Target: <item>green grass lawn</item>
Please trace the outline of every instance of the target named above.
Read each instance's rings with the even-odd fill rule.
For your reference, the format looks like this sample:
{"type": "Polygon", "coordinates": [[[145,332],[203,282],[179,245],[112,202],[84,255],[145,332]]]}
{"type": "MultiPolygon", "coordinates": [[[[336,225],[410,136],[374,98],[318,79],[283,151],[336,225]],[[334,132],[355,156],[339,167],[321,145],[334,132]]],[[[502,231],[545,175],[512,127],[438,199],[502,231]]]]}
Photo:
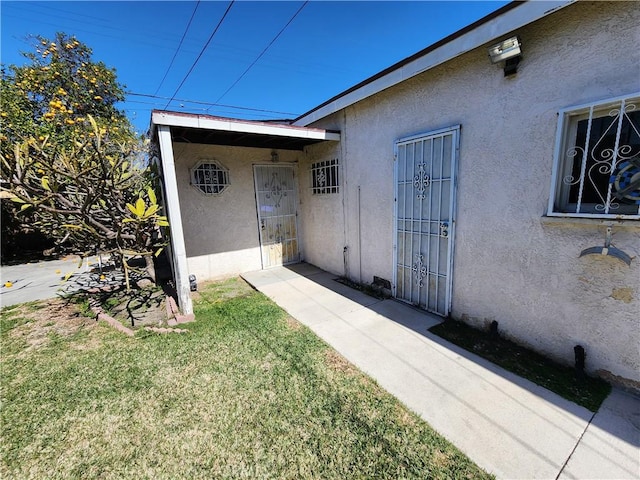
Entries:
{"type": "Polygon", "coordinates": [[[1,314],[2,370],[1,374],[2,424],[0,478],[194,479],[199,478],[347,479],[354,478],[486,478],[490,477],[416,416],[266,298],[237,279],[205,286],[195,301],[197,321],[186,326],[190,333],[161,335],[140,332],[132,339],[80,315],[76,306],[58,301],[5,308],[1,314]]]}

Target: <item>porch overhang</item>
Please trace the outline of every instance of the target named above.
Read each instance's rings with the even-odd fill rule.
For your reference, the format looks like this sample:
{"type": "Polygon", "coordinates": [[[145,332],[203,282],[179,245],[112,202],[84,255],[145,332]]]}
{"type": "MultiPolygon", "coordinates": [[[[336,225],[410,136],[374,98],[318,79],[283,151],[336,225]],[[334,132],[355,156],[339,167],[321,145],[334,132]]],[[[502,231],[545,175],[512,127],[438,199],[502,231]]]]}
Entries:
{"type": "Polygon", "coordinates": [[[152,141],[158,146],[159,164],[162,179],[164,203],[169,221],[170,238],[170,254],[178,301],[183,313],[188,314],[194,312],[190,294],[190,286],[186,247],[182,221],[174,152],[174,142],[262,148],[273,150],[303,150],[306,146],[325,141],[340,141],[340,133],[321,129],[295,126],[284,123],[257,122],[204,115],[153,110],[150,131],[152,141]]]}
{"type": "Polygon", "coordinates": [[[340,141],[340,133],[323,129],[294,126],[288,124],[242,120],[206,115],[164,111],[152,111],[152,135],[155,135],[155,126],[164,125],[170,127],[173,142],[191,143],[292,150],[302,150],[309,145],[325,141],[340,141]]]}

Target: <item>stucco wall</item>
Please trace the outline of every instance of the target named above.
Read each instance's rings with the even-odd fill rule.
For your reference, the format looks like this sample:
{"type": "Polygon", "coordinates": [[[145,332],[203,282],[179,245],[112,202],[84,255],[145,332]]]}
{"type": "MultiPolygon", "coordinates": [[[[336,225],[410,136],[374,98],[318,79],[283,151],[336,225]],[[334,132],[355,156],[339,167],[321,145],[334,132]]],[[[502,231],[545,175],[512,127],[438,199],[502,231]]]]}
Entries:
{"type": "MultiPolygon", "coordinates": [[[[270,164],[272,150],[264,149],[178,143],[173,143],[177,179],[184,231],[189,273],[196,275],[199,280],[220,278],[262,268],[260,250],[253,172],[253,164],[270,164]],[[229,170],[230,185],[222,194],[211,196],[204,195],[196,188],[190,185],[190,169],[200,160],[213,159],[229,170]]],[[[279,150],[280,163],[296,162],[301,152],[279,150]]]]}
{"type": "MultiPolygon", "coordinates": [[[[325,142],[310,146],[305,149],[306,155],[301,156],[299,173],[300,183],[300,208],[301,214],[299,218],[305,233],[302,239],[302,243],[306,261],[338,275],[345,275],[345,241],[343,201],[344,197],[344,160],[341,149],[341,144],[336,142],[325,142]],[[313,163],[331,160],[337,159],[339,163],[340,187],[339,193],[313,195],[311,167],[313,163]]],[[[350,269],[347,255],[346,270],[350,269]]]]}
{"type": "Polygon", "coordinates": [[[640,91],[640,55],[638,46],[640,11],[633,2],[577,3],[514,33],[522,38],[523,58],[515,77],[505,79],[499,66],[491,65],[482,47],[356,104],[312,126],[340,128],[343,137],[341,147],[346,177],[344,239],[335,234],[323,249],[331,252],[331,261],[309,254],[316,264],[326,267],[335,263],[334,254],[348,244],[351,261],[350,277],[370,283],[375,275],[391,280],[393,275],[393,145],[398,138],[461,124],[457,226],[454,261],[452,315],[479,326],[496,319],[503,333],[567,363],[573,362],[573,345],[582,344],[587,352],[587,369],[600,370],[640,382],[640,283],[640,221],[614,228],[614,244],[635,258],[630,267],[612,258],[578,257],[582,249],[604,243],[604,227],[599,223],[552,222],[543,218],[548,201],[558,109],[640,91]]]}

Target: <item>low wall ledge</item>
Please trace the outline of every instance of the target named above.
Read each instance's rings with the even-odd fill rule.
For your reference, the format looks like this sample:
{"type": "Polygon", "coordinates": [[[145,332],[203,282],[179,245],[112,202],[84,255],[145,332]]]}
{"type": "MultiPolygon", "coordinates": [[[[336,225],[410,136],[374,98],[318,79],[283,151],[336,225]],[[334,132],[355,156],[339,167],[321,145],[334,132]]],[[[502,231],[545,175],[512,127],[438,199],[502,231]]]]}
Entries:
{"type": "Polygon", "coordinates": [[[560,217],[543,215],[540,219],[542,226],[577,227],[581,228],[586,227],[614,227],[617,229],[627,229],[640,231],[640,220],[630,219],[609,219],[593,218],[571,217],[560,217]]]}

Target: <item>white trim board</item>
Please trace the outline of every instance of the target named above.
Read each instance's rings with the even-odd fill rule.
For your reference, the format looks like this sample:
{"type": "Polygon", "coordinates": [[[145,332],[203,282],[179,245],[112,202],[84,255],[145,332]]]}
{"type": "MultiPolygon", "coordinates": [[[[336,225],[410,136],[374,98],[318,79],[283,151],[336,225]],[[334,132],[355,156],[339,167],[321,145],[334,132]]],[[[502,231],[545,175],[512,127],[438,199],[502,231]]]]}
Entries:
{"type": "Polygon", "coordinates": [[[153,111],[152,116],[152,124],[157,126],[164,125],[172,127],[182,127],[232,132],[267,135],[307,139],[340,141],[340,133],[320,129],[286,125],[264,123],[193,114],[177,114],[161,111],[153,111]]]}

